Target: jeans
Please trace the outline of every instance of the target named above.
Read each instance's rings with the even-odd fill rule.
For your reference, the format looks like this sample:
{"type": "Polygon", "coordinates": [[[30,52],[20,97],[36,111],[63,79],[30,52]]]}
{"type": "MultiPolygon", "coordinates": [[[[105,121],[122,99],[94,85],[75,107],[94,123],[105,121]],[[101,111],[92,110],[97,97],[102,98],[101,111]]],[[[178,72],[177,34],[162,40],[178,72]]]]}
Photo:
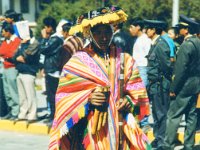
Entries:
{"type": "Polygon", "coordinates": [[[140,77],[141,77],[143,82],[145,86],[146,87],[148,83],[147,73],[148,69],[146,66],[138,66],[140,77]]]}

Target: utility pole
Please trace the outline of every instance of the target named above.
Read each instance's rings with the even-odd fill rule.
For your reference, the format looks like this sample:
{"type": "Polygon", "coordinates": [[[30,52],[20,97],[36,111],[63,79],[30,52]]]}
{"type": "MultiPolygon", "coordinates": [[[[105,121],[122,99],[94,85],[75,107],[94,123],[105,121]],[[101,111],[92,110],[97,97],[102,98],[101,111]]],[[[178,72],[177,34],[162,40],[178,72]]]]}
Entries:
{"type": "Polygon", "coordinates": [[[172,26],[176,26],[174,25],[178,24],[179,16],[179,0],[173,0],[173,4],[172,13],[172,26]]]}

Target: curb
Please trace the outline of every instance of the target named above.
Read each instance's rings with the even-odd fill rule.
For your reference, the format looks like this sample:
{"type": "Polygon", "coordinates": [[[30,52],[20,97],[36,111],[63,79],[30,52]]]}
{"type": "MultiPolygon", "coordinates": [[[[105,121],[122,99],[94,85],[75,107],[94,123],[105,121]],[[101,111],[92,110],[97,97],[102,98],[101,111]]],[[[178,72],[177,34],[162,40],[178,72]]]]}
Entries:
{"type": "Polygon", "coordinates": [[[49,127],[43,123],[33,123],[27,124],[27,122],[25,121],[20,121],[15,123],[14,121],[6,120],[0,120],[0,130],[4,130],[13,131],[27,133],[37,134],[48,135],[50,131],[50,127],[49,127]]]}
{"type": "MultiPolygon", "coordinates": [[[[38,122],[36,123],[27,124],[27,122],[25,121],[20,121],[15,123],[14,121],[6,120],[0,120],[0,130],[14,131],[19,132],[25,133],[38,134],[45,135],[49,135],[50,131],[51,128],[43,123],[38,122]]],[[[184,132],[178,132],[177,135],[179,140],[183,143],[184,139],[184,132]]],[[[152,130],[147,133],[147,136],[151,142],[152,141],[154,140],[153,132],[152,130]]],[[[200,133],[196,133],[195,138],[195,144],[200,144],[200,133]]]]}

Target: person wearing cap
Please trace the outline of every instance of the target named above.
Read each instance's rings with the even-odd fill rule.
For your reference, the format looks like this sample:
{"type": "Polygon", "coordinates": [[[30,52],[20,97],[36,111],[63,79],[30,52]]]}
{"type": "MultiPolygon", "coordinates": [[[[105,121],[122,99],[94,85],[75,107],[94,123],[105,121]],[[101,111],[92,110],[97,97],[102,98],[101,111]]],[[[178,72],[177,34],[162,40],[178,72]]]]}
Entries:
{"type": "MultiPolygon", "coordinates": [[[[147,73],[147,60],[146,56],[148,55],[151,45],[151,41],[146,34],[146,33],[143,32],[144,26],[144,22],[140,17],[136,17],[130,21],[130,24],[129,29],[131,36],[136,37],[138,37],[137,38],[133,46],[132,52],[134,54],[132,55],[137,64],[140,75],[145,86],[147,86],[148,82],[147,73]]],[[[140,124],[144,132],[147,132],[150,128],[148,120],[148,116],[144,116],[146,117],[142,120],[141,120],[140,124]]],[[[147,108],[145,109],[150,109],[148,108],[147,108]]]]}
{"type": "Polygon", "coordinates": [[[145,85],[146,87],[148,83],[147,76],[147,60],[146,56],[148,55],[151,45],[151,41],[150,38],[147,37],[146,33],[143,32],[144,27],[144,23],[142,19],[140,18],[134,18],[131,23],[130,27],[129,28],[130,33],[132,36],[136,36],[137,38],[134,44],[133,49],[133,57],[135,60],[137,65],[142,79],[145,85]]]}
{"type": "Polygon", "coordinates": [[[164,143],[164,139],[166,127],[166,123],[167,113],[169,106],[169,92],[171,77],[172,71],[170,57],[170,50],[169,46],[166,41],[161,35],[162,31],[162,26],[163,22],[162,21],[154,20],[145,20],[146,30],[147,35],[152,41],[150,50],[147,57],[148,61],[148,72],[147,70],[149,84],[147,85],[149,99],[152,103],[152,113],[154,122],[153,129],[153,133],[155,138],[153,142],[152,143],[152,147],[159,149],[164,143]]]}
{"type": "Polygon", "coordinates": [[[149,149],[150,147],[147,140],[144,140],[145,135],[138,126],[132,113],[129,113],[132,111],[131,107],[135,105],[148,105],[148,99],[145,87],[142,82],[135,64],[131,56],[126,53],[121,54],[121,48],[117,48],[112,42],[112,38],[113,34],[112,25],[126,21],[127,16],[121,8],[112,6],[110,7],[104,7],[87,13],[79,17],[79,23],[71,28],[69,32],[70,35],[79,32],[83,33],[83,36],[89,38],[90,42],[89,44],[85,44],[85,46],[81,51],[77,51],[65,65],[63,69],[56,95],[56,111],[52,128],[49,149],[54,150],[63,149],[61,150],[76,149],[108,149],[112,150],[123,149],[149,149]],[[120,91],[124,91],[125,96],[121,103],[119,103],[119,94],[120,60],[120,54],[124,56],[124,67],[124,75],[120,75],[125,77],[124,83],[120,91]],[[119,111],[123,111],[122,122],[120,122],[121,128],[119,127],[118,120],[119,111]],[[119,134],[124,136],[119,139],[119,134]],[[120,140],[122,143],[118,144],[120,140]],[[118,130],[123,128],[123,130],[118,130]]]}
{"type": "Polygon", "coordinates": [[[3,85],[6,101],[10,109],[8,113],[4,118],[5,119],[16,119],[19,112],[19,107],[18,92],[16,80],[18,73],[18,72],[14,63],[11,61],[15,53],[19,47],[21,43],[21,41],[14,33],[13,25],[8,23],[7,23],[3,26],[2,30],[2,34],[5,39],[2,43],[0,47],[0,57],[3,61],[4,66],[3,77],[3,85]]]}
{"type": "Polygon", "coordinates": [[[188,150],[192,150],[195,143],[195,133],[197,121],[197,115],[196,106],[198,94],[200,91],[200,51],[200,39],[196,36],[191,34],[195,34],[195,28],[197,25],[197,23],[191,19],[185,16],[181,15],[180,18],[180,23],[178,24],[180,36],[184,36],[184,42],[181,44],[177,59],[175,64],[174,77],[171,84],[170,93],[171,98],[169,111],[168,111],[166,128],[165,144],[164,149],[169,150],[173,150],[175,145],[176,138],[178,127],[184,113],[186,117],[186,126],[184,134],[184,149],[188,150]]]}

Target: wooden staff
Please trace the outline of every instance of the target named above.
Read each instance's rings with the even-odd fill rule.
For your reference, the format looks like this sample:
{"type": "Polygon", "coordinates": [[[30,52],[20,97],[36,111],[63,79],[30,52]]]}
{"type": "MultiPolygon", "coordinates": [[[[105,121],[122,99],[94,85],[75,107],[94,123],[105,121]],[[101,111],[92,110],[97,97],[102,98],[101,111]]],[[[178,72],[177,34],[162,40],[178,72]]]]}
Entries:
{"type": "MultiPolygon", "coordinates": [[[[126,54],[122,53],[120,55],[120,94],[119,107],[123,101],[124,95],[124,58],[125,56],[124,55],[126,54]]],[[[119,145],[118,150],[122,150],[123,148],[123,135],[124,137],[123,132],[123,128],[122,130],[123,122],[123,116],[122,112],[119,111],[118,114],[119,122],[118,120],[119,130],[119,145]]]]}

